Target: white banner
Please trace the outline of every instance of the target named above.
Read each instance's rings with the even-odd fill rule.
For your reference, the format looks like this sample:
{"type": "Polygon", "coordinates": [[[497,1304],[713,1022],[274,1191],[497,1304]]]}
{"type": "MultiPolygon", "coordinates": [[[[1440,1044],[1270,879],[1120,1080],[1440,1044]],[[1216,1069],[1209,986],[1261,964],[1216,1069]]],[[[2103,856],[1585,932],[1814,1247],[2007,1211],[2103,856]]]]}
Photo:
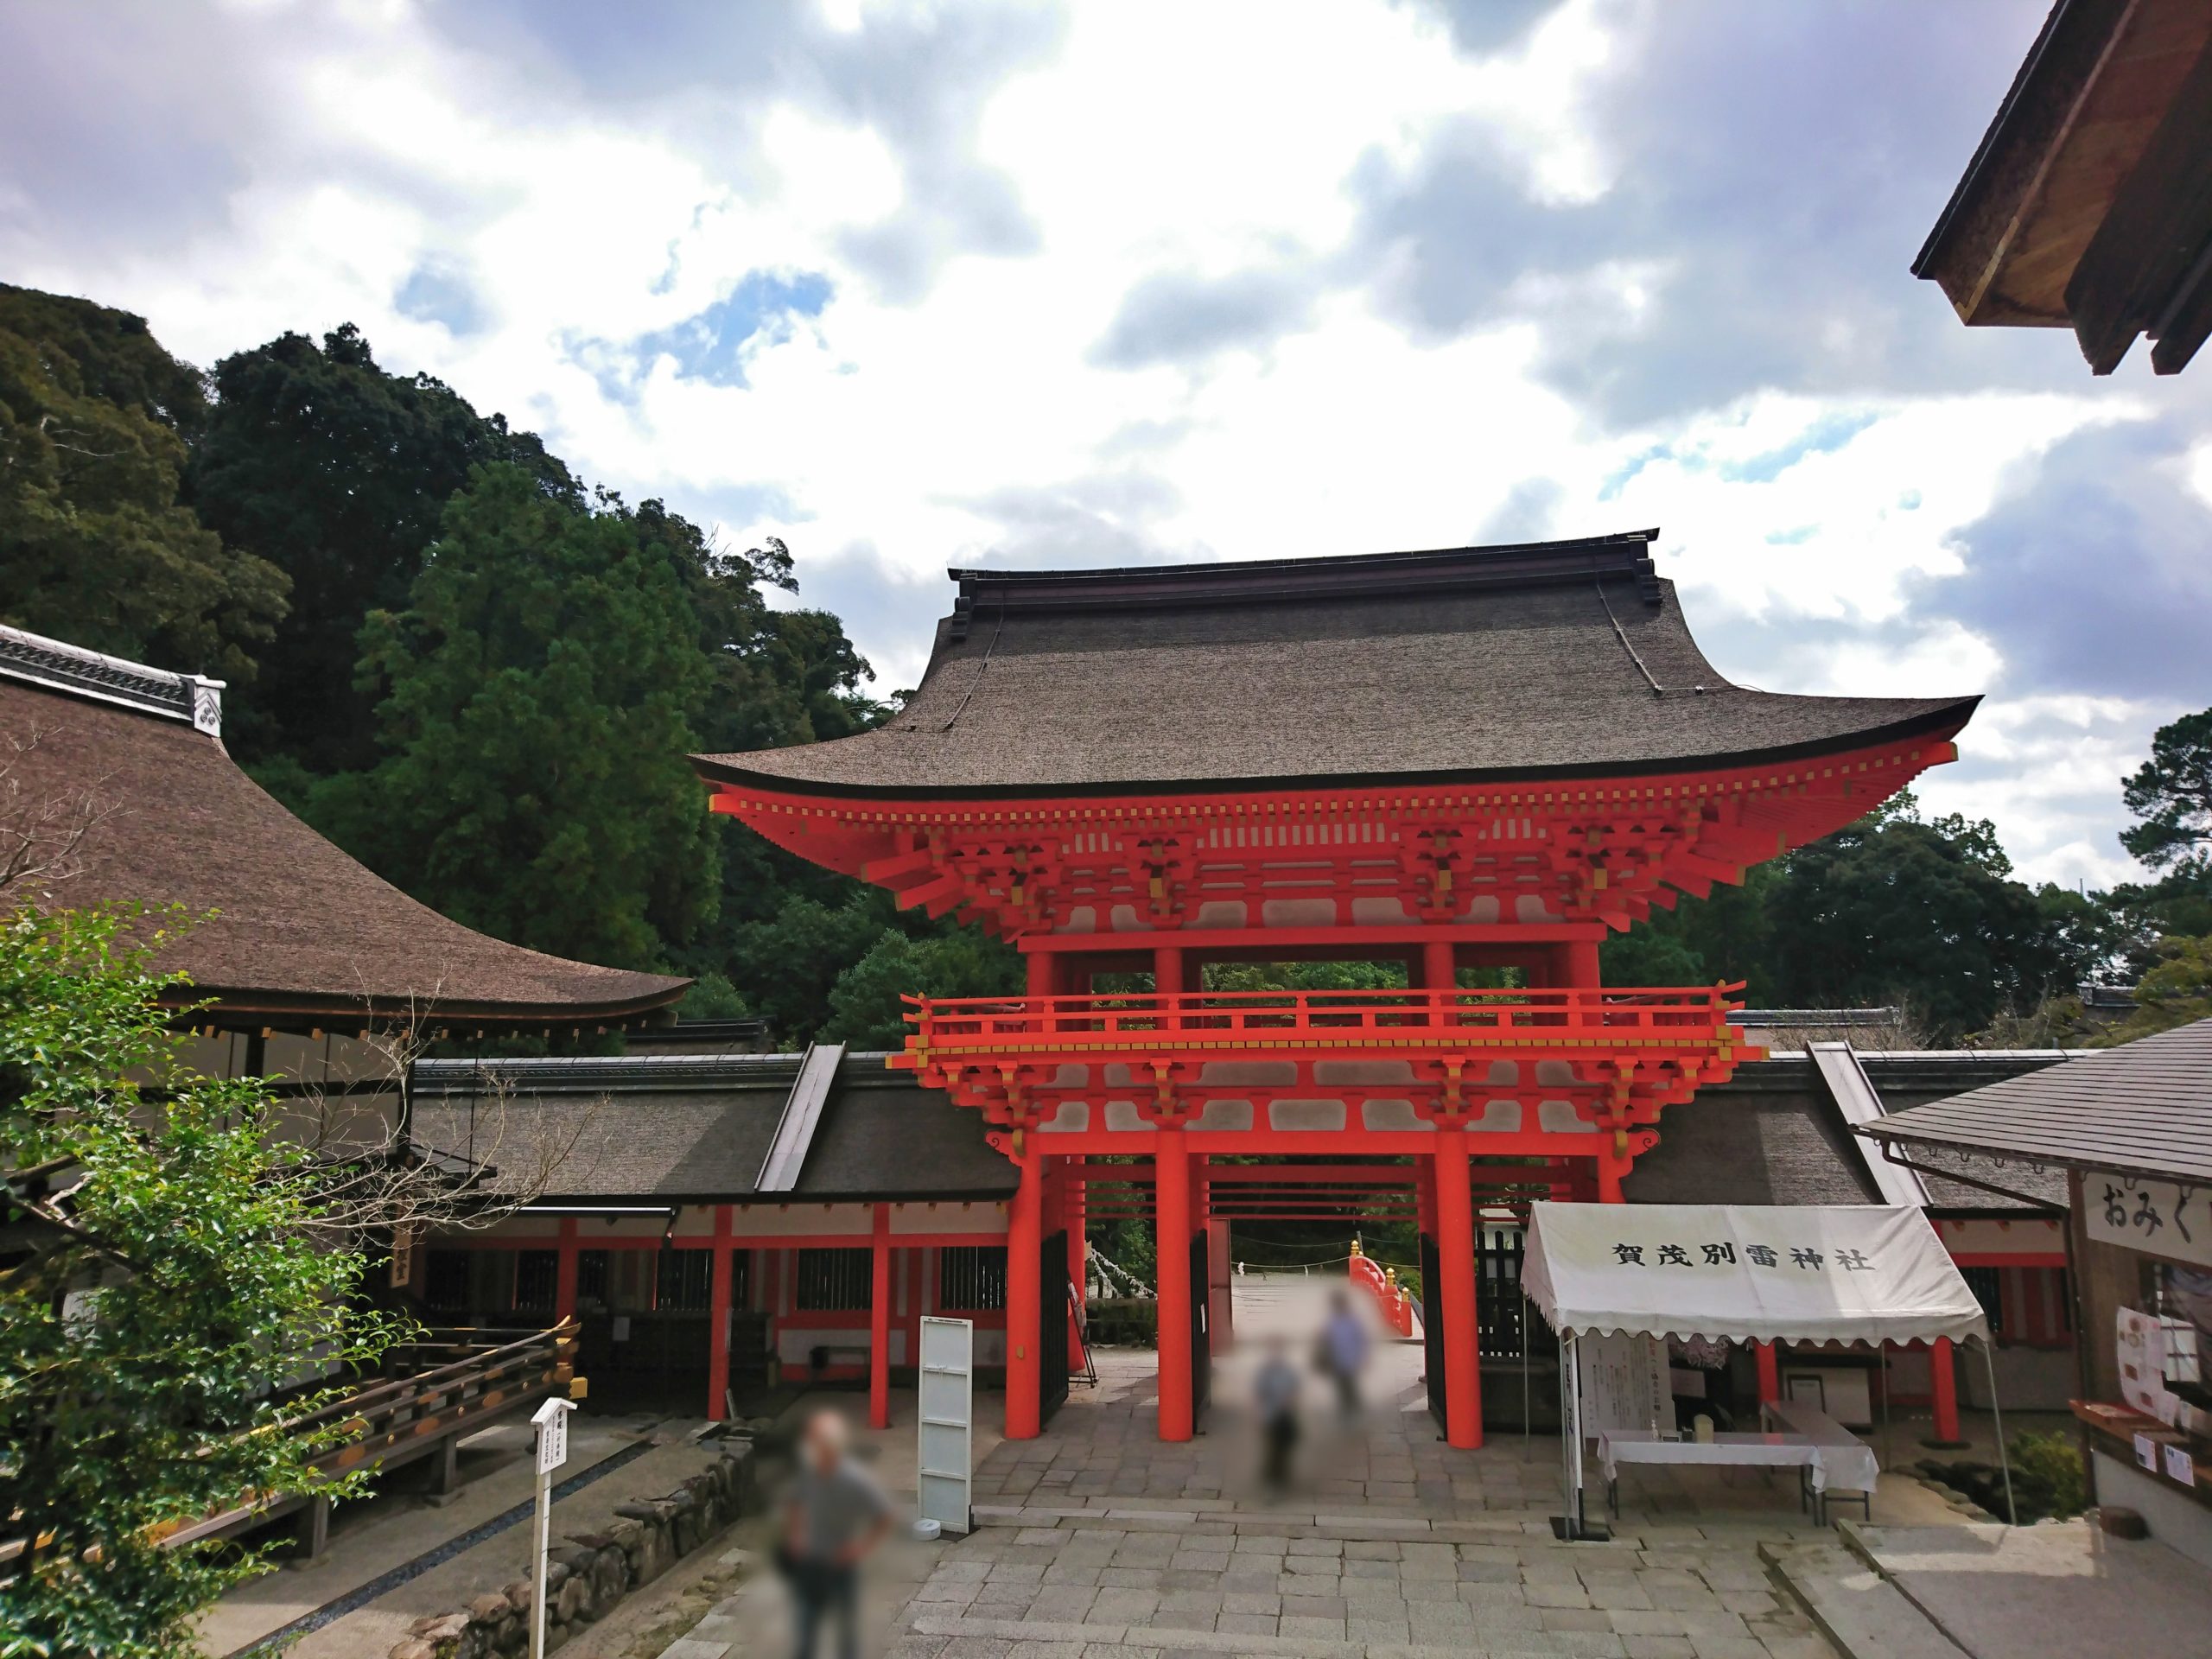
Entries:
{"type": "Polygon", "coordinates": [[[2212,1268],[2212,1188],[2085,1173],[2082,1196],[2086,1231],[2091,1239],[2183,1262],[2212,1268]]]}
{"type": "Polygon", "coordinates": [[[1533,1206],[1522,1284],[1554,1331],[1756,1340],[1853,1341],[1987,1338],[1985,1314],[1923,1214],[1910,1207],[1679,1205],[1538,1203],[1533,1206]]]}

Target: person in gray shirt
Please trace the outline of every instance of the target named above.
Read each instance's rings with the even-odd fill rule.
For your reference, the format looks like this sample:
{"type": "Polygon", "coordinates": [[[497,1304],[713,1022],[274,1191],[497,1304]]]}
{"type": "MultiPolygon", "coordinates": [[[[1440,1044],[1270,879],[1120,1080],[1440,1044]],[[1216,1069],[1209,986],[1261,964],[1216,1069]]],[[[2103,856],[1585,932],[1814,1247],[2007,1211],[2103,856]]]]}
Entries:
{"type": "Polygon", "coordinates": [[[795,1600],[796,1659],[811,1659],[822,1625],[833,1615],[839,1624],[839,1659],[856,1659],[859,1643],[858,1567],[882,1540],[893,1522],[893,1505],[876,1481],[849,1454],[848,1428],[842,1414],[826,1408],[810,1416],[801,1437],[797,1475],[785,1507],[782,1559],[795,1600]]]}

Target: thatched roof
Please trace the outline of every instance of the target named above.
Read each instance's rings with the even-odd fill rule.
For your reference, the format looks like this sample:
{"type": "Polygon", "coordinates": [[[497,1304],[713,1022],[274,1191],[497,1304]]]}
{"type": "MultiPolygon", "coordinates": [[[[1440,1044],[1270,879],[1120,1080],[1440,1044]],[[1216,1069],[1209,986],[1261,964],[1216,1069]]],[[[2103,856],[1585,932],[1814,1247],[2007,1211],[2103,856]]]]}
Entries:
{"type": "Polygon", "coordinates": [[[955,571],[961,594],[912,703],[881,729],[797,748],[697,757],[710,780],[830,795],[1025,796],[1268,784],[1482,780],[1634,772],[1779,760],[1925,734],[1947,738],[1974,710],[1975,697],[1904,699],[1784,696],[1732,685],[1705,658],[1688,630],[1672,585],[1655,575],[1646,531],[1591,540],[1405,554],[1061,572],[955,571]]]}

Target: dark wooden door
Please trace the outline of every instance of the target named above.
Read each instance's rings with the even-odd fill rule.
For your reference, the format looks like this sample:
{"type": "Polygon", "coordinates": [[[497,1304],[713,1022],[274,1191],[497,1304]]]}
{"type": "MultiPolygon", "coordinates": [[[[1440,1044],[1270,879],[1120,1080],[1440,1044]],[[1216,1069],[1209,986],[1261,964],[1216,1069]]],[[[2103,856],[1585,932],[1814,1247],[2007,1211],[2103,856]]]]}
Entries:
{"type": "Polygon", "coordinates": [[[1443,1300],[1441,1289],[1440,1254],[1434,1236],[1423,1233],[1420,1240],[1420,1252],[1426,1389],[1429,1410],[1441,1433],[1449,1434],[1443,1336],[1443,1300]]]}
{"type": "Polygon", "coordinates": [[[1039,1335],[1039,1423],[1048,1422],[1069,1395],[1069,1369],[1067,1301],[1067,1236],[1065,1230],[1049,1235],[1042,1241],[1039,1275],[1041,1307],[1039,1335]]]}
{"type": "Polygon", "coordinates": [[[1209,1324],[1209,1306],[1211,1294],[1210,1267],[1207,1232],[1202,1227],[1193,1236],[1190,1249],[1192,1387],[1192,1419],[1194,1429],[1210,1404],[1211,1359],[1209,1324]]]}

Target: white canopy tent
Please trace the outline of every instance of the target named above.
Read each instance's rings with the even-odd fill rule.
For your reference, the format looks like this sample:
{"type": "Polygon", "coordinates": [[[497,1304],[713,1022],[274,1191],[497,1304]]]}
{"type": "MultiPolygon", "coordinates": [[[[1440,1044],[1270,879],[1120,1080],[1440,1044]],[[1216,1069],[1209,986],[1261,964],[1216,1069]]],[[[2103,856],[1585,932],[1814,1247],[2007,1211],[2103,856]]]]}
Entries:
{"type": "Polygon", "coordinates": [[[1581,1534],[1581,1433],[1574,1380],[1575,1344],[1582,1337],[1602,1334],[1771,1342],[1869,1343],[1980,1339],[1987,1355],[1986,1316],[1922,1211],[1910,1207],[1592,1205],[1538,1202],[1531,1206],[1522,1287],[1560,1338],[1569,1536],[1581,1534]]]}

